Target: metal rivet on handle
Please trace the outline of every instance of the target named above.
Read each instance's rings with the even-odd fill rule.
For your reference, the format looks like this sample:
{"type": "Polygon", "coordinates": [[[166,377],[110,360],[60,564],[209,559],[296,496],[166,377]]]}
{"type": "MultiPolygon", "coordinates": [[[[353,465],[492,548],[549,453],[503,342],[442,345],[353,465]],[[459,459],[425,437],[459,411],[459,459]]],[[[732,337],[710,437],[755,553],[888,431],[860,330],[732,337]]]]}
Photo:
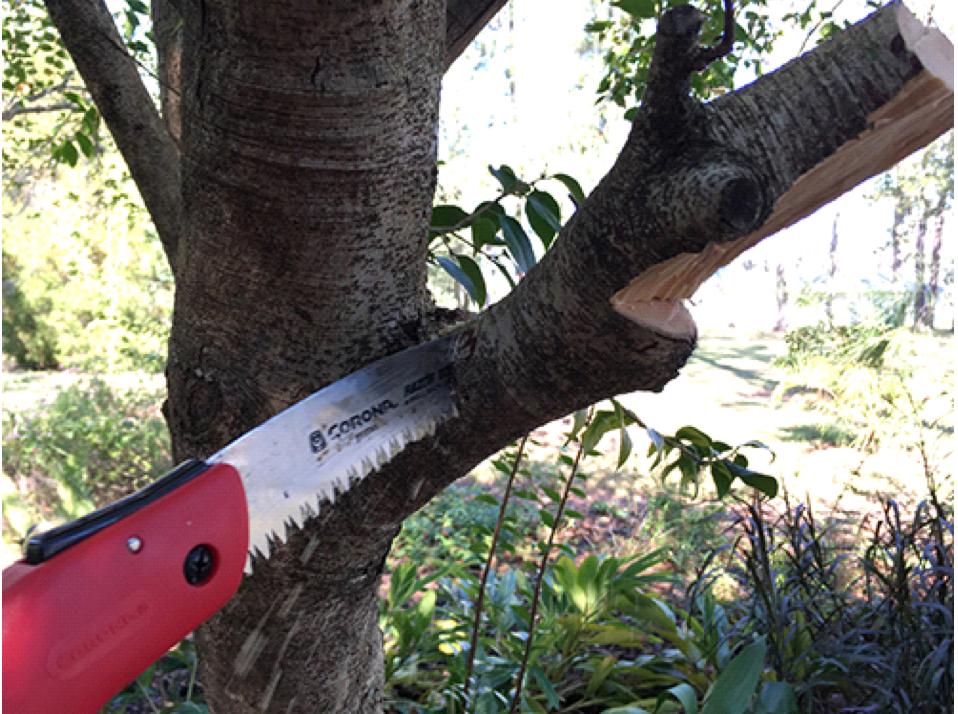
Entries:
{"type": "Polygon", "coordinates": [[[141,549],[143,544],[141,539],[135,536],[128,538],[127,543],[127,549],[132,553],[137,554],[141,549]]]}

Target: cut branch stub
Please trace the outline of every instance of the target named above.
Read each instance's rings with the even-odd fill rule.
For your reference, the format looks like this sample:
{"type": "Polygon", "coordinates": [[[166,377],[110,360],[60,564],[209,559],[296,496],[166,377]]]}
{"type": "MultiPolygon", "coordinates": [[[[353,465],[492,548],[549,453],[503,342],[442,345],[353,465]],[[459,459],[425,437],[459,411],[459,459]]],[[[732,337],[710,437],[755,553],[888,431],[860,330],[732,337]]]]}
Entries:
{"type": "MultiPolygon", "coordinates": [[[[894,55],[903,57],[910,51],[923,68],[894,93],[880,99],[866,117],[865,130],[800,175],[791,179],[791,185],[778,195],[761,180],[757,169],[753,179],[738,180],[730,173],[724,187],[715,192],[713,213],[732,236],[724,240],[711,236],[701,252],[685,252],[649,267],[611,298],[612,306],[618,313],[643,326],[666,335],[696,332],[693,320],[680,302],[691,297],[706,279],[765,238],[797,222],[865,180],[888,169],[953,127],[954,82],[953,45],[941,32],[923,26],[903,4],[881,10],[885,27],[882,36],[894,55]],[[773,212],[756,211],[762,218],[750,226],[758,192],[769,195],[768,201],[776,200],[773,212]]],[[[702,219],[690,218],[685,228],[693,233],[702,227],[702,219]]],[[[687,205],[689,216],[710,215],[687,205]]],[[[724,101],[726,106],[741,99],[742,91],[724,101]]],[[[669,190],[675,191],[680,183],[673,179],[669,190]]],[[[835,50],[822,47],[820,51],[834,55],[835,50]]],[[[670,226],[679,227],[680,219],[673,218],[670,226]]],[[[709,181],[698,181],[703,190],[709,181]]]]}

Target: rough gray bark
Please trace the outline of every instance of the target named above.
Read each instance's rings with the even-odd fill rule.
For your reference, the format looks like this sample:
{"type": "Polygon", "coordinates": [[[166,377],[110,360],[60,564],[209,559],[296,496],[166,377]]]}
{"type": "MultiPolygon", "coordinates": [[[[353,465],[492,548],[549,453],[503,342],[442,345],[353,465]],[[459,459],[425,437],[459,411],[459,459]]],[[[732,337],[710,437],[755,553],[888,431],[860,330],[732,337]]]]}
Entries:
{"type": "MultiPolygon", "coordinates": [[[[867,128],[871,113],[888,103],[922,68],[901,42],[893,10],[886,9],[800,61],[707,107],[688,98],[689,76],[702,57],[698,42],[701,15],[681,7],[664,18],[649,92],[616,165],[567,224],[548,254],[509,297],[456,330],[459,416],[354,487],[297,532],[247,579],[235,598],[198,633],[204,682],[213,712],[375,712],[380,708],[381,642],[376,623],[376,591],[388,548],[403,519],[488,455],[540,424],[611,395],[634,390],[661,390],[677,373],[694,348],[694,328],[672,331],[624,320],[609,301],[634,278],[684,254],[713,251],[761,228],[778,200],[804,175],[867,128]]],[[[434,183],[439,81],[449,56],[442,0],[390,0],[374,4],[296,0],[256,3],[182,2],[182,216],[175,262],[177,293],[168,367],[168,417],[177,458],[207,455],[295,401],[377,358],[427,339],[437,330],[437,316],[424,286],[427,227],[434,183]]]]}

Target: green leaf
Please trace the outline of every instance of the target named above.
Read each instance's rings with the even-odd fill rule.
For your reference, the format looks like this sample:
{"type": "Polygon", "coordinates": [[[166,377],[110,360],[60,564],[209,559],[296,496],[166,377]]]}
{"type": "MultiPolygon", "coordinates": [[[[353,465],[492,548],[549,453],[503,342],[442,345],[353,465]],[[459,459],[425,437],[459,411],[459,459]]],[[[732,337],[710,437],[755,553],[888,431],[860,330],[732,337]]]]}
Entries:
{"type": "Polygon", "coordinates": [[[587,199],[579,183],[572,177],[563,173],[553,174],[552,178],[561,182],[569,192],[571,201],[578,207],[587,199]]]}
{"type": "Polygon", "coordinates": [[[562,499],[558,491],[554,489],[547,486],[542,486],[542,489],[551,500],[558,503],[562,499]]]}
{"type": "Polygon", "coordinates": [[[82,133],[78,132],[73,136],[83,154],[88,158],[93,158],[95,154],[95,146],[88,136],[82,133]]]}
{"type": "Polygon", "coordinates": [[[611,402],[613,406],[616,417],[619,421],[620,437],[620,441],[617,468],[621,469],[631,454],[633,447],[631,439],[627,429],[628,424],[634,423],[634,419],[626,414],[625,410],[621,404],[616,400],[612,398],[611,402]]]}
{"type": "Polygon", "coordinates": [[[778,493],[778,483],[776,479],[770,476],[755,472],[731,462],[724,461],[731,475],[737,477],[750,486],[757,489],[770,498],[776,497],[778,493]]]}
{"type": "Polygon", "coordinates": [[[686,426],[681,428],[676,432],[675,437],[681,440],[688,441],[699,449],[701,455],[706,456],[710,455],[713,441],[710,437],[700,430],[692,426],[686,426]]]}
{"type": "Polygon", "coordinates": [[[86,103],[82,97],[78,94],[74,92],[65,91],[63,95],[66,99],[75,105],[80,109],[86,108],[86,103]]]}
{"type": "Polygon", "coordinates": [[[725,497],[729,492],[733,479],[724,461],[716,461],[711,464],[711,474],[716,488],[717,494],[720,499],[725,497]]]}
{"type": "Polygon", "coordinates": [[[623,423],[620,429],[620,440],[619,453],[617,465],[617,469],[621,469],[627,461],[633,450],[633,446],[631,438],[623,423]]]}
{"type": "Polygon", "coordinates": [[[577,437],[583,427],[587,424],[589,413],[589,409],[582,409],[575,412],[573,416],[573,424],[571,432],[569,436],[571,440],[577,437]]]}
{"type": "Polygon", "coordinates": [[[755,440],[750,441],[746,442],[737,448],[747,448],[745,447],[760,449],[768,451],[771,457],[771,462],[774,462],[776,458],[775,452],[768,446],[762,442],[755,440]]]}
{"type": "Polygon", "coordinates": [[[443,232],[451,229],[466,220],[470,216],[461,207],[453,205],[439,205],[433,207],[430,225],[434,232],[443,232]]]}
{"type": "Polygon", "coordinates": [[[587,33],[600,33],[605,31],[612,27],[614,23],[610,21],[594,21],[587,24],[584,29],[587,33]]]}
{"type": "Polygon", "coordinates": [[[545,696],[548,703],[554,711],[561,706],[561,701],[559,696],[554,687],[540,667],[534,664],[529,667],[530,673],[537,683],[545,696]]]}
{"type": "Polygon", "coordinates": [[[609,431],[618,428],[621,423],[614,412],[610,411],[599,411],[595,415],[592,421],[585,431],[582,437],[582,445],[584,453],[589,453],[594,449],[605,434],[609,431]]]}
{"type": "Polygon", "coordinates": [[[54,150],[54,157],[75,168],[79,158],[79,154],[75,145],[70,140],[65,140],[58,148],[54,150]]]}
{"type": "Polygon", "coordinates": [[[545,525],[549,528],[554,528],[555,524],[555,519],[552,513],[544,509],[539,511],[540,518],[545,525]]]}
{"type": "MultiPolygon", "coordinates": [[[[443,257],[437,257],[436,260],[451,277],[463,286],[471,298],[480,308],[484,306],[486,294],[486,290],[484,281],[478,283],[458,264],[447,258],[443,257]]],[[[481,272],[479,272],[478,277],[480,281],[482,280],[481,272]]],[[[461,256],[456,256],[458,261],[461,256]]],[[[478,272],[478,266],[475,267],[478,272]]]]}
{"type": "Polygon", "coordinates": [[[87,109],[83,116],[82,123],[88,134],[92,137],[97,135],[100,117],[98,110],[95,106],[92,106],[87,109]]]}
{"type": "Polygon", "coordinates": [[[785,682],[765,682],[758,698],[753,708],[754,714],[795,714],[799,711],[793,686],[785,682]]]}
{"type": "Polygon", "coordinates": [[[689,683],[682,683],[672,687],[658,695],[656,710],[658,710],[666,699],[670,695],[679,701],[683,708],[686,714],[698,714],[698,709],[697,696],[694,688],[689,683]]]}
{"type": "Polygon", "coordinates": [[[479,250],[486,245],[493,245],[502,243],[495,237],[500,227],[498,217],[495,213],[491,212],[487,213],[476,215],[472,222],[471,229],[474,248],[479,250]]]}
{"type": "Polygon", "coordinates": [[[456,254],[455,257],[461,269],[471,280],[475,288],[475,295],[470,294],[476,304],[480,309],[485,306],[487,298],[487,290],[482,271],[477,262],[468,256],[464,255],[456,254]]]}
{"type": "Polygon", "coordinates": [[[528,273],[536,263],[536,258],[532,246],[526,233],[518,221],[509,216],[503,216],[501,220],[502,228],[508,251],[522,273],[528,273]]]}
{"type": "Polygon", "coordinates": [[[619,8],[635,18],[640,19],[654,18],[657,14],[657,8],[654,0],[616,0],[612,5],[619,8]]]}
{"type": "Polygon", "coordinates": [[[500,506],[499,501],[495,497],[490,494],[479,494],[474,497],[474,501],[478,502],[485,503],[495,506],[500,506]]]}
{"type": "Polygon", "coordinates": [[[548,249],[557,232],[561,229],[561,210],[555,199],[549,194],[543,191],[535,190],[528,195],[525,206],[526,214],[530,224],[542,242],[544,248],[548,249]]]}
{"type": "Polygon", "coordinates": [[[612,673],[616,666],[618,661],[616,657],[612,655],[607,655],[593,670],[586,688],[586,696],[588,697],[593,695],[609,677],[612,673]]]}
{"type": "Polygon", "coordinates": [[[488,168],[490,172],[501,184],[503,192],[508,193],[512,192],[517,186],[518,180],[514,171],[508,165],[501,165],[498,169],[490,165],[488,168]]]}
{"type": "Polygon", "coordinates": [[[747,709],[756,690],[762,671],[766,647],[764,636],[738,653],[728,664],[711,686],[706,696],[701,714],[743,714],[747,709]]]}

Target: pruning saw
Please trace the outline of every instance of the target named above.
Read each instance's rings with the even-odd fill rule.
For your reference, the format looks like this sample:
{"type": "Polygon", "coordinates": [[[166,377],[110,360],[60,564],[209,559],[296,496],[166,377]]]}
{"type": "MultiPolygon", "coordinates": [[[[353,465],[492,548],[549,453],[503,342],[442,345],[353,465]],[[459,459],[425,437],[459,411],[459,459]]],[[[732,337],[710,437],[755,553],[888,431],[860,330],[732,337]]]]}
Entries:
{"type": "Polygon", "coordinates": [[[382,359],[322,389],[244,435],[204,461],[188,460],[143,490],[91,514],[28,539],[23,559],[2,571],[2,709],[12,714],[93,713],[231,598],[256,558],[268,557],[271,546],[358,482],[458,413],[452,370],[454,336],[446,336],[382,359]]]}

